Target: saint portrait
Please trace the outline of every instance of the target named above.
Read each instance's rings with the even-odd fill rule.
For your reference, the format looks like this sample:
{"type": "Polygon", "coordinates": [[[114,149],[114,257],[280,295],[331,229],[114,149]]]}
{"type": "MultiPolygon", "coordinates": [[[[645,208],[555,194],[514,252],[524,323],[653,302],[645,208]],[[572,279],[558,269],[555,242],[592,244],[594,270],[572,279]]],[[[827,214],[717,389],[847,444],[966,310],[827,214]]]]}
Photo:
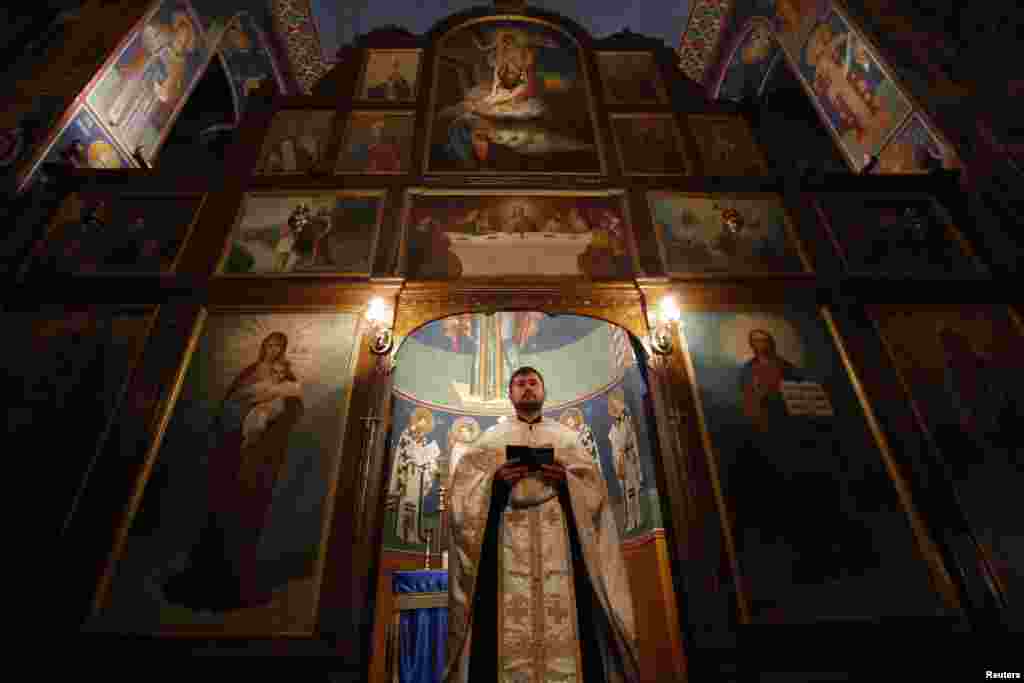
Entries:
{"type": "Polygon", "coordinates": [[[566,35],[541,23],[505,20],[479,22],[453,31],[439,42],[429,128],[427,172],[541,172],[600,173],[603,167],[597,144],[586,73],[578,45],[566,35]]]}
{"type": "Polygon", "coordinates": [[[88,108],[83,106],[78,111],[58,137],[45,158],[45,162],[65,165],[77,168],[110,169],[130,168],[137,165],[119,146],[112,136],[100,125],[88,108]]]}
{"type": "Polygon", "coordinates": [[[905,512],[885,466],[880,443],[876,441],[826,322],[814,309],[794,305],[770,310],[688,312],[682,317],[685,352],[693,368],[702,415],[702,429],[718,463],[723,492],[732,515],[738,556],[749,576],[758,578],[750,584],[755,622],[780,618],[789,623],[809,623],[832,615],[933,614],[939,600],[926,581],[927,569],[917,553],[905,512]]]}
{"type": "Polygon", "coordinates": [[[667,100],[657,64],[650,52],[599,52],[596,56],[606,103],[613,104],[641,105],[650,104],[665,104],[667,100]]]}
{"type": "Polygon", "coordinates": [[[414,116],[409,114],[378,112],[353,112],[349,120],[338,161],[337,171],[341,173],[402,173],[409,169],[415,121],[414,116]]]}
{"type": "Polygon", "coordinates": [[[882,68],[878,59],[862,37],[853,31],[844,17],[834,9],[826,18],[815,25],[800,54],[799,67],[813,100],[855,169],[860,170],[881,150],[883,143],[909,112],[911,105],[892,79],[882,68]]]}
{"type": "Polygon", "coordinates": [[[755,197],[725,196],[711,197],[693,194],[665,192],[650,192],[647,198],[666,272],[672,275],[718,272],[802,272],[806,270],[787,212],[778,198],[771,196],[755,197]]]}
{"type": "Polygon", "coordinates": [[[180,0],[165,0],[145,22],[88,95],[88,102],[125,149],[133,152],[141,146],[144,158],[151,162],[156,156],[159,147],[209,59],[210,54],[204,40],[200,23],[187,3],[180,0]]]}
{"type": "Polygon", "coordinates": [[[361,83],[358,92],[358,99],[377,101],[385,101],[407,103],[416,100],[420,64],[422,53],[418,50],[368,50],[361,83]]]}
{"type": "Polygon", "coordinates": [[[368,275],[372,268],[381,217],[383,191],[342,191],[305,196],[292,193],[249,194],[245,197],[237,224],[226,251],[221,271],[225,274],[261,274],[318,273],[368,275]]]}
{"type": "Polygon", "coordinates": [[[603,193],[590,195],[458,193],[442,191],[416,191],[409,194],[403,252],[404,266],[410,277],[452,279],[461,277],[513,275],[574,275],[592,279],[613,279],[629,277],[632,271],[632,236],[627,225],[620,195],[603,193]]]}
{"type": "Polygon", "coordinates": [[[333,313],[212,313],[205,316],[194,351],[190,354],[166,427],[155,445],[155,463],[149,478],[162,485],[148,486],[141,480],[142,493],[110,582],[89,628],[134,633],[166,633],[203,627],[214,633],[311,633],[316,623],[316,600],[323,571],[324,541],[340,459],[337,445],[343,438],[352,376],[357,314],[333,313]]]}
{"type": "Polygon", "coordinates": [[[611,120],[620,162],[624,173],[634,175],[684,174],[688,169],[683,150],[683,146],[674,117],[667,114],[631,114],[629,115],[612,115],[611,120]]]}
{"type": "Polygon", "coordinates": [[[282,110],[275,114],[266,135],[261,156],[256,171],[263,174],[310,174],[324,160],[331,137],[335,112],[331,110],[282,110]]]}

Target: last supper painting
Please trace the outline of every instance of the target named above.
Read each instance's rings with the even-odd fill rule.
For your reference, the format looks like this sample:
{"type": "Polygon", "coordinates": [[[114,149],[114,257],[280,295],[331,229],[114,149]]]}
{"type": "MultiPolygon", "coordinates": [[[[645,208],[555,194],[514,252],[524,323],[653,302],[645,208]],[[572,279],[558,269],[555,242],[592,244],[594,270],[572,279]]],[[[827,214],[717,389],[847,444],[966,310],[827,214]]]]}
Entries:
{"type": "Polygon", "coordinates": [[[458,28],[442,40],[437,55],[426,172],[541,173],[601,174],[605,166],[596,140],[590,88],[579,48],[570,37],[536,20],[485,20],[458,28]]]}

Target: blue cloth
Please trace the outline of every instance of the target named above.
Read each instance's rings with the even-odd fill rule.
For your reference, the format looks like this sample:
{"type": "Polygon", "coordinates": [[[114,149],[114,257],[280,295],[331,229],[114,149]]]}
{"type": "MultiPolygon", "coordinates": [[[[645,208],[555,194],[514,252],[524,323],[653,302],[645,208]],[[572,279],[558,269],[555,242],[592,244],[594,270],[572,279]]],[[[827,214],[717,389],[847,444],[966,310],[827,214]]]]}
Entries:
{"type": "MultiPolygon", "coordinates": [[[[400,614],[399,631],[399,671],[401,683],[439,683],[443,674],[446,652],[446,642],[448,631],[448,608],[428,608],[404,611],[400,614]]],[[[448,571],[436,571],[399,571],[393,573],[393,591],[396,595],[406,593],[448,593],[448,571]]]]}

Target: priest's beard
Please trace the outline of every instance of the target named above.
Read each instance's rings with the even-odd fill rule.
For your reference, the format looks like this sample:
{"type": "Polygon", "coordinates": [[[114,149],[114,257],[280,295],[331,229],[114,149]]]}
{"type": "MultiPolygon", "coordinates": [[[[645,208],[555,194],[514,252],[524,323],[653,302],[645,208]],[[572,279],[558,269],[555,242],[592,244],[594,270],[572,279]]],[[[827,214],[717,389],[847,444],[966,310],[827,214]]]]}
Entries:
{"type": "Polygon", "coordinates": [[[543,400],[524,400],[514,404],[514,407],[519,414],[530,415],[539,414],[542,410],[543,404],[543,400]]]}

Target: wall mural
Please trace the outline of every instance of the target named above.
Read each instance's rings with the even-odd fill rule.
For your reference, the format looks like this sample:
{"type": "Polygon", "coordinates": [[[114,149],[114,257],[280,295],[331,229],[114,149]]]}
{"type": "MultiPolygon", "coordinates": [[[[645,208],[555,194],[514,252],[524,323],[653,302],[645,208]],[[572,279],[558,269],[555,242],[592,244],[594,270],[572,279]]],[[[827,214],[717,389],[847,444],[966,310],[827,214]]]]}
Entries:
{"type": "Polygon", "coordinates": [[[529,21],[500,20],[479,22],[460,28],[438,45],[428,144],[426,171],[455,172],[473,171],[500,172],[602,173],[603,167],[596,140],[590,92],[578,46],[565,35],[542,24],[529,21]]]}
{"type": "Polygon", "coordinates": [[[935,133],[930,130],[919,113],[915,113],[885,147],[879,154],[879,162],[872,172],[882,174],[928,173],[934,170],[960,168],[960,163],[954,149],[939,138],[935,133]]]}
{"type": "Polygon", "coordinates": [[[1024,554],[1021,543],[1024,529],[1019,515],[1007,514],[1006,501],[1013,500],[1024,484],[1024,469],[1016,426],[1024,419],[1024,366],[1020,360],[1021,329],[1010,320],[1004,306],[964,307],[950,306],[915,310],[895,305],[876,305],[870,307],[906,381],[944,455],[962,506],[1012,606],[1024,588],[1024,554]]]}
{"type": "MultiPolygon", "coordinates": [[[[220,18],[209,31],[209,45],[216,48],[235,94],[239,122],[245,109],[248,97],[267,82],[275,86],[278,93],[286,92],[287,88],[272,55],[268,40],[258,19],[248,12],[242,12],[232,17],[225,25],[220,18]]],[[[265,19],[264,26],[269,26],[269,20],[265,19]]]]}
{"type": "Polygon", "coordinates": [[[224,274],[257,274],[314,273],[346,274],[368,276],[371,272],[381,219],[383,191],[341,191],[309,195],[290,193],[246,194],[238,223],[230,240],[220,272],[224,274]]]}
{"type": "Polygon", "coordinates": [[[202,31],[202,25],[186,0],[165,0],[146,20],[87,96],[87,102],[126,150],[133,151],[141,145],[145,159],[151,162],[192,89],[207,66],[211,54],[202,31]]]}
{"type": "Polygon", "coordinates": [[[824,320],[813,310],[793,306],[773,311],[683,313],[684,336],[693,366],[702,423],[719,464],[724,492],[734,512],[738,558],[749,584],[755,621],[810,622],[827,616],[932,615],[940,608],[926,578],[928,570],[916,551],[909,524],[845,369],[824,320]]]}
{"type": "Polygon", "coordinates": [[[930,196],[905,196],[821,195],[814,200],[827,221],[827,228],[848,271],[903,276],[946,277],[951,275],[968,276],[981,274],[980,268],[960,233],[952,224],[949,217],[930,196]]]}
{"type": "Polygon", "coordinates": [[[601,77],[605,101],[609,104],[642,105],[668,103],[665,89],[660,77],[658,67],[651,53],[637,52],[596,52],[596,59],[601,77]]]}
{"type": "Polygon", "coordinates": [[[711,91],[713,98],[739,101],[759,95],[765,80],[774,65],[780,49],[769,24],[761,19],[751,23],[736,46],[715,91],[711,91]]]}
{"type": "Polygon", "coordinates": [[[773,22],[777,39],[782,47],[797,61],[802,46],[817,20],[826,16],[831,6],[830,0],[774,0],[774,13],[773,22]]]}
{"type": "Polygon", "coordinates": [[[734,115],[686,115],[686,123],[698,145],[705,175],[720,176],[751,175],[761,175],[766,174],[767,168],[758,145],[755,140],[748,124],[742,117],[734,115]]]}
{"type": "Polygon", "coordinates": [[[524,364],[535,365],[544,375],[548,398],[545,415],[578,432],[580,448],[597,462],[606,481],[623,538],[635,538],[662,526],[651,443],[654,436],[645,408],[646,386],[631,349],[619,349],[623,334],[601,334],[601,343],[581,352],[580,339],[594,336],[597,330],[619,329],[602,321],[575,316],[551,316],[538,312],[505,312],[490,316],[456,316],[435,321],[417,330],[400,348],[395,379],[391,466],[385,517],[384,548],[390,550],[423,551],[429,532],[436,535],[440,528],[439,494],[442,481],[449,476],[466,450],[489,428],[510,417],[511,406],[507,400],[507,381],[511,370],[524,364]],[[498,394],[497,398],[473,403],[474,412],[424,402],[409,388],[423,386],[417,374],[444,375],[445,357],[456,355],[472,357],[474,367],[481,368],[500,357],[498,377],[479,390],[498,394]],[[572,395],[572,389],[582,385],[578,374],[596,363],[603,367],[603,376],[614,378],[596,392],[572,395]],[[575,363],[536,361],[540,358],[557,353],[571,346],[575,363]],[[480,323],[497,322],[494,337],[480,337],[480,323]],[[568,397],[568,401],[551,401],[551,397],[568,397]],[[502,415],[495,414],[500,403],[502,415]],[[610,368],[619,362],[616,373],[610,368]]]}
{"type": "Polygon", "coordinates": [[[674,192],[649,192],[648,200],[665,272],[671,275],[683,275],[701,272],[801,272],[805,269],[787,212],[777,197],[714,197],[674,192]]]}
{"type": "Polygon", "coordinates": [[[108,593],[90,624],[90,629],[142,633],[204,630],[213,633],[310,633],[314,629],[327,533],[351,385],[358,315],[317,313],[285,314],[221,313],[208,315],[188,366],[152,471],[121,547],[108,593]]]}
{"type": "Polygon", "coordinates": [[[326,158],[328,146],[331,141],[335,111],[331,110],[283,110],[275,113],[267,132],[256,172],[263,174],[309,174],[326,158]]]}
{"type": "Polygon", "coordinates": [[[404,269],[408,277],[437,278],[514,275],[577,275],[592,279],[628,279],[633,273],[633,240],[625,215],[621,193],[478,193],[421,190],[408,193],[403,249],[404,269]]]}
{"type": "Polygon", "coordinates": [[[402,173],[410,169],[415,122],[415,116],[410,113],[358,111],[350,114],[336,170],[341,173],[402,173]]]}
{"type": "Polygon", "coordinates": [[[29,277],[58,273],[73,274],[167,272],[171,270],[192,227],[203,197],[107,195],[88,195],[80,202],[77,211],[58,213],[43,240],[34,249],[27,270],[29,277]]]}
{"type": "Polygon", "coordinates": [[[120,147],[113,137],[100,124],[87,107],[83,106],[72,116],[69,124],[57,137],[43,162],[70,165],[76,168],[111,169],[129,168],[137,166],[120,147]]]}
{"type": "Polygon", "coordinates": [[[627,114],[629,115],[611,115],[612,128],[621,166],[624,173],[631,175],[683,174],[688,171],[682,142],[674,116],[670,114],[627,114]]]}
{"type": "Polygon", "coordinates": [[[910,103],[880,66],[879,60],[861,37],[851,29],[847,19],[834,8],[815,24],[796,61],[813,99],[826,124],[834,133],[854,169],[859,171],[870,161],[870,157],[878,154],[891,133],[901,124],[911,108],[910,103]]]}

